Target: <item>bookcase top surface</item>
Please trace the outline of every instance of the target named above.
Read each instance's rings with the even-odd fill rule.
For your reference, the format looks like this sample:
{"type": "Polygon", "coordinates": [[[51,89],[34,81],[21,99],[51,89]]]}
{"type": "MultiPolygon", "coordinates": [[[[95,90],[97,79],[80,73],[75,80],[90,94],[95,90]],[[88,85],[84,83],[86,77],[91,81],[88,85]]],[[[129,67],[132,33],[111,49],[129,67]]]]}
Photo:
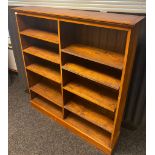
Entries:
{"type": "Polygon", "coordinates": [[[65,9],[61,9],[49,7],[44,7],[31,6],[27,6],[23,7],[17,7],[12,9],[18,12],[33,14],[38,14],[48,16],[54,17],[53,16],[66,19],[82,20],[92,22],[98,22],[107,24],[118,25],[124,27],[132,27],[138,23],[143,19],[144,19],[144,16],[130,15],[123,14],[109,13],[99,12],[89,11],[79,10],[65,9]]]}

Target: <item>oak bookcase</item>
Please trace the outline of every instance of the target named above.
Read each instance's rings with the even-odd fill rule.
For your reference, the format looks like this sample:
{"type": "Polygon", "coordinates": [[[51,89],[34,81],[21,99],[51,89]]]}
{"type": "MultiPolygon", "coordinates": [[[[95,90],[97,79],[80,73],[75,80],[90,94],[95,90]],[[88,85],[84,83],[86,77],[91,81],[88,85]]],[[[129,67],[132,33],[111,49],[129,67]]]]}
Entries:
{"type": "Polygon", "coordinates": [[[15,13],[18,30],[27,80],[31,97],[31,105],[69,129],[73,132],[97,147],[107,154],[111,154],[118,139],[122,119],[123,115],[130,78],[140,29],[144,17],[140,16],[106,13],[86,11],[59,9],[39,7],[18,7],[14,9],[15,13]]]}

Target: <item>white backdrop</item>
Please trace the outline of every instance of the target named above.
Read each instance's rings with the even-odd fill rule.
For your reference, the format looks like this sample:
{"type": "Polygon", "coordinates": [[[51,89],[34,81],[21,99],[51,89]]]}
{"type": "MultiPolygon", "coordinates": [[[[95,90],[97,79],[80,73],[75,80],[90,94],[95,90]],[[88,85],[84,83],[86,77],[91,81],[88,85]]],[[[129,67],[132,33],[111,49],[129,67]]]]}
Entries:
{"type": "Polygon", "coordinates": [[[146,11],[146,1],[144,0],[8,0],[9,7],[10,6],[46,6],[50,7],[67,8],[74,9],[91,10],[95,10],[107,12],[107,11],[118,12],[137,13],[145,13],[146,11]]]}

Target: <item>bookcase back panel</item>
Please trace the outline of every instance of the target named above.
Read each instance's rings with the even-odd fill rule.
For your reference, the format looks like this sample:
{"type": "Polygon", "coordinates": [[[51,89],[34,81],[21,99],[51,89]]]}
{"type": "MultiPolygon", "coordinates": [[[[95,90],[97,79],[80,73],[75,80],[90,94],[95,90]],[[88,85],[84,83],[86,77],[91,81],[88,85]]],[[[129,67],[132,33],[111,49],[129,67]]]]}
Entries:
{"type": "Polygon", "coordinates": [[[23,54],[25,59],[25,63],[26,67],[32,64],[39,64],[43,66],[46,66],[52,69],[52,68],[56,68],[58,71],[60,69],[59,65],[45,60],[32,55],[25,53],[23,54]]]}
{"type": "Polygon", "coordinates": [[[26,47],[27,48],[31,46],[35,46],[40,47],[44,49],[50,49],[48,50],[59,52],[59,48],[57,44],[55,44],[44,41],[37,39],[32,38],[27,36],[21,36],[21,42],[23,47],[23,51],[26,47]]]}
{"type": "Polygon", "coordinates": [[[108,111],[114,115],[116,108],[117,105],[118,91],[115,90],[88,79],[80,76],[78,75],[65,70],[63,70],[63,87],[64,91],[65,95],[64,98],[65,104],[65,97],[68,101],[68,98],[72,98],[71,96],[66,93],[65,92],[68,92],[75,95],[76,96],[86,100],[99,107],[100,109],[108,111]],[[70,78],[67,78],[68,77],[70,78]]]}
{"type": "Polygon", "coordinates": [[[111,29],[101,27],[89,26],[81,24],[76,24],[64,22],[61,22],[62,32],[61,31],[62,39],[62,44],[63,48],[69,45],[69,44],[76,43],[82,44],[106,50],[113,51],[119,53],[124,54],[125,50],[126,39],[127,33],[126,31],[111,29]],[[63,43],[63,38],[67,39],[63,43]],[[68,33],[68,37],[67,35],[68,33]]]}
{"type": "Polygon", "coordinates": [[[57,21],[53,20],[49,20],[42,18],[37,18],[28,16],[18,15],[18,18],[17,19],[20,24],[19,26],[19,30],[22,31],[26,30],[27,29],[38,29],[46,31],[53,32],[57,33],[58,31],[57,25],[57,21]]]}
{"type": "Polygon", "coordinates": [[[43,80],[43,77],[40,76],[30,71],[27,71],[27,76],[29,80],[29,87],[31,87],[43,80]]]}
{"type": "Polygon", "coordinates": [[[62,65],[65,66],[65,64],[73,63],[79,65],[79,66],[83,66],[87,68],[91,68],[91,69],[99,72],[103,72],[109,74],[109,76],[112,76],[118,79],[121,79],[122,71],[118,70],[120,69],[115,69],[111,67],[104,65],[99,64],[93,61],[86,60],[82,58],[81,58],[71,55],[64,53],[62,54],[63,58],[62,61],[62,65]]]}
{"type": "Polygon", "coordinates": [[[48,109],[46,112],[47,115],[47,112],[50,117],[50,113],[51,113],[57,117],[60,118],[62,117],[62,108],[54,103],[43,97],[32,91],[31,92],[31,104],[35,107],[37,107],[40,111],[44,112],[44,109],[48,109]]]}

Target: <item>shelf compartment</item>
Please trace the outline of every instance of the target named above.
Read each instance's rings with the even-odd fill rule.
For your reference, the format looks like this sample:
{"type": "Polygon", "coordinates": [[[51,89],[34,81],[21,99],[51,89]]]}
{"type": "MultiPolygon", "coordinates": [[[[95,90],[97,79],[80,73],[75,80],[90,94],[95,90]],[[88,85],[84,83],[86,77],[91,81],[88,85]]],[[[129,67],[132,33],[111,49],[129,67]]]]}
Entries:
{"type": "Polygon", "coordinates": [[[61,83],[61,79],[59,70],[55,69],[54,67],[52,68],[53,67],[50,68],[49,66],[41,65],[37,63],[33,63],[35,64],[32,64],[26,67],[26,69],[33,72],[46,78],[55,82],[60,83],[61,83]]]}
{"type": "Polygon", "coordinates": [[[43,112],[49,115],[51,115],[57,118],[62,118],[62,113],[61,108],[55,105],[48,101],[43,99],[44,98],[38,97],[33,98],[31,101],[30,101],[33,106],[39,109],[43,112]]]}
{"type": "Polygon", "coordinates": [[[105,115],[102,111],[97,109],[96,107],[91,105],[92,104],[82,99],[77,98],[73,98],[65,104],[65,109],[66,109],[71,112],[88,121],[109,132],[110,133],[114,132],[113,131],[113,120],[106,116],[105,115]]]}
{"type": "Polygon", "coordinates": [[[29,28],[29,29],[24,30],[20,32],[20,34],[26,36],[34,38],[45,41],[52,43],[59,44],[59,42],[58,35],[55,33],[51,32],[38,29],[29,28]]]}
{"type": "Polygon", "coordinates": [[[92,144],[96,144],[98,148],[105,151],[105,152],[109,153],[111,152],[110,141],[110,134],[107,132],[83,119],[71,113],[69,114],[65,120],[62,119],[62,115],[61,110],[60,108],[54,105],[49,104],[43,100],[39,98],[35,98],[31,100],[31,102],[32,106],[36,108],[41,112],[46,115],[52,118],[69,129],[73,132],[76,133],[87,141],[92,144]]]}
{"type": "Polygon", "coordinates": [[[61,107],[62,107],[63,103],[62,105],[62,100],[61,89],[60,89],[53,85],[46,84],[42,82],[41,84],[41,82],[39,83],[38,83],[31,87],[30,90],[41,96],[50,101],[56,104],[61,107]]]}
{"type": "Polygon", "coordinates": [[[86,138],[89,142],[97,143],[100,147],[100,148],[108,150],[110,149],[110,136],[108,132],[107,134],[107,132],[83,119],[74,114],[70,113],[65,120],[65,122],[69,124],[73,129],[76,129],[74,130],[79,132],[78,133],[83,136],[82,137],[86,138]]]}
{"type": "Polygon", "coordinates": [[[31,55],[41,58],[45,60],[47,60],[51,62],[53,62],[57,64],[60,64],[60,61],[59,54],[54,51],[48,50],[50,49],[46,49],[39,47],[35,46],[31,46],[29,47],[24,49],[23,52],[24,52],[31,55]]]}
{"type": "Polygon", "coordinates": [[[120,86],[120,80],[118,78],[105,73],[104,72],[100,70],[100,71],[94,68],[94,69],[87,66],[82,65],[79,63],[69,62],[67,63],[63,66],[62,67],[63,69],[78,75],[85,78],[89,79],[103,85],[107,86],[116,90],[119,90],[120,86]]]}
{"type": "Polygon", "coordinates": [[[67,48],[62,49],[62,52],[66,53],[79,57],[96,62],[102,64],[112,67],[122,70],[123,68],[123,62],[124,56],[121,54],[114,52],[93,47],[81,44],[72,44],[66,47],[67,48]]]}
{"type": "Polygon", "coordinates": [[[66,84],[63,88],[68,91],[85,99],[93,103],[112,112],[115,112],[117,101],[117,95],[116,95],[109,90],[104,88],[104,87],[99,86],[85,80],[76,79],[66,84]],[[112,95],[113,94],[115,95],[112,95]]]}

